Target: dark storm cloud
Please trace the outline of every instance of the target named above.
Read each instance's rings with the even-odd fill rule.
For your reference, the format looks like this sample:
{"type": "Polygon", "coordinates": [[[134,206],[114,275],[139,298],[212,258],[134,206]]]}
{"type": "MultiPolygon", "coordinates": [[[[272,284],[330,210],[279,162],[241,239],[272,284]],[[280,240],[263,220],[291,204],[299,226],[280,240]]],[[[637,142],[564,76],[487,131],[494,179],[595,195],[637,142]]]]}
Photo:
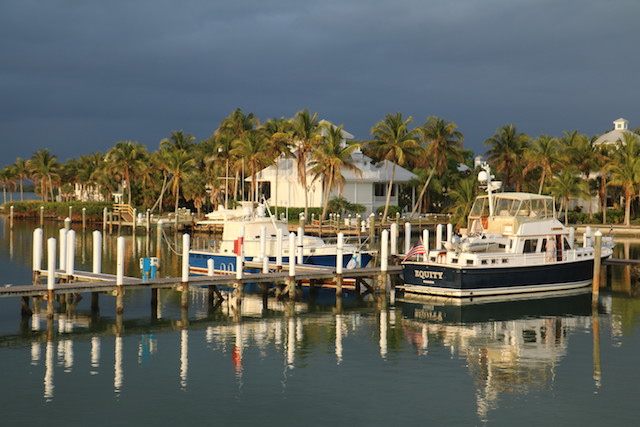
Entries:
{"type": "Polygon", "coordinates": [[[640,126],[637,73],[640,57],[635,42],[639,5],[636,1],[550,0],[451,0],[251,1],[0,1],[0,125],[4,141],[0,166],[13,162],[16,156],[29,157],[37,148],[48,148],[62,159],[110,148],[117,140],[138,140],[155,150],[160,139],[179,128],[202,139],[210,135],[224,117],[238,107],[263,119],[282,116],[290,117],[303,108],[318,112],[322,118],[343,125],[358,138],[369,138],[369,129],[387,113],[402,112],[420,124],[431,114],[456,122],[466,137],[466,145],[481,154],[486,149],[481,143],[503,125],[511,122],[532,136],[575,130],[592,135],[609,129],[612,121],[621,116],[640,126]]]}

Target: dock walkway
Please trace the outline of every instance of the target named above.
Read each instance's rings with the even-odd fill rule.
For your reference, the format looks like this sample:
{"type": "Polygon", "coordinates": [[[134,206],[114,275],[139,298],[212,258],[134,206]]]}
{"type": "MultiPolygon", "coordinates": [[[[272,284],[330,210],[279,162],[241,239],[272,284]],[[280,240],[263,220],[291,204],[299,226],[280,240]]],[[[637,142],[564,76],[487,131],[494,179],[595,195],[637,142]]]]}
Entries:
{"type": "MultiPolygon", "coordinates": [[[[190,286],[231,286],[250,283],[284,283],[292,278],[284,266],[283,271],[275,271],[267,273],[244,273],[242,279],[235,279],[235,272],[231,275],[197,276],[189,276],[188,282],[182,282],[181,278],[172,277],[151,279],[144,279],[129,277],[123,278],[122,289],[161,289],[178,288],[186,284],[190,286]]],[[[115,275],[95,273],[77,271],[70,277],[61,270],[56,270],[56,277],[65,280],[65,282],[55,283],[55,294],[94,292],[112,293],[118,290],[115,275]]],[[[337,275],[335,267],[325,268],[315,266],[296,265],[296,274],[293,278],[296,282],[305,281],[320,280],[335,281],[337,275]]],[[[41,297],[47,295],[47,284],[37,284],[30,285],[7,286],[0,288],[0,297],[41,297]]],[[[370,267],[351,270],[344,270],[344,277],[356,279],[378,277],[381,273],[381,269],[376,267],[370,267]]],[[[400,274],[401,266],[389,266],[386,273],[391,275],[400,274]]],[[[245,263],[246,268],[255,268],[259,263],[245,263]]],[[[39,270],[40,275],[45,278],[46,270],[39,270]]]]}

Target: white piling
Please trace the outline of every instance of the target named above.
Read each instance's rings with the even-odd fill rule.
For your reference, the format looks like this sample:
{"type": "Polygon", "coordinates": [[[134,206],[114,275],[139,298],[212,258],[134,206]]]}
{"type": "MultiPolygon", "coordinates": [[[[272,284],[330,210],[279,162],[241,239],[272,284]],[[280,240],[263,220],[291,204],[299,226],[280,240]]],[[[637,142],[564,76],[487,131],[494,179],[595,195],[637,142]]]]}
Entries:
{"type": "Polygon", "coordinates": [[[66,257],[66,275],[71,277],[74,273],[75,247],[75,231],[71,229],[67,233],[66,252],[67,250],[66,257]]]}
{"type": "Polygon", "coordinates": [[[182,262],[182,282],[187,283],[189,279],[189,261],[190,239],[190,235],[186,233],[183,235],[182,262]]]}
{"type": "Polygon", "coordinates": [[[43,228],[36,228],[33,233],[33,251],[32,268],[34,272],[39,272],[42,268],[43,244],[43,228]]]}
{"type": "Polygon", "coordinates": [[[303,264],[304,258],[303,259],[304,251],[304,241],[303,243],[304,235],[304,230],[302,227],[298,227],[297,242],[298,240],[297,249],[297,263],[299,264],[303,264]]]}
{"type": "Polygon", "coordinates": [[[260,258],[262,262],[262,273],[269,273],[268,266],[268,257],[266,252],[267,246],[267,229],[266,225],[261,227],[260,242],[260,258]]]}
{"type": "Polygon", "coordinates": [[[108,212],[106,207],[104,208],[103,209],[103,232],[106,232],[107,224],[107,220],[108,212]]]}
{"type": "Polygon", "coordinates": [[[575,229],[574,227],[570,227],[569,230],[569,244],[572,246],[570,247],[574,247],[575,237],[575,229]]]}
{"type": "Polygon", "coordinates": [[[117,238],[117,254],[116,277],[116,286],[122,286],[124,281],[124,266],[125,260],[124,262],[125,252],[125,237],[121,236],[117,238]]]}
{"type": "Polygon", "coordinates": [[[389,230],[390,238],[390,255],[397,255],[397,236],[398,232],[397,223],[393,222],[390,226],[390,232],[389,230]]]}
{"type": "Polygon", "coordinates": [[[429,230],[425,229],[424,229],[422,233],[422,237],[423,245],[425,249],[425,253],[423,256],[423,261],[427,261],[428,257],[429,249],[429,230]]]}
{"type": "Polygon", "coordinates": [[[337,236],[336,260],[336,274],[342,275],[343,271],[343,263],[344,241],[344,233],[339,232],[337,236]]]}
{"type": "Polygon", "coordinates": [[[134,235],[136,230],[137,224],[137,208],[134,208],[133,211],[133,216],[132,223],[133,233],[134,235]]]}
{"type": "Polygon", "coordinates": [[[451,242],[453,234],[453,224],[449,223],[447,225],[447,229],[446,240],[447,242],[451,242]]]}
{"type": "Polygon", "coordinates": [[[55,238],[48,238],[48,264],[47,289],[51,291],[54,289],[55,281],[55,275],[56,253],[56,245],[57,243],[55,238]]]}
{"type": "Polygon", "coordinates": [[[405,222],[404,226],[405,230],[404,243],[404,253],[406,254],[410,251],[411,247],[411,223],[409,222],[405,222]]]}
{"type": "Polygon", "coordinates": [[[102,247],[102,233],[98,230],[93,230],[93,261],[92,272],[95,274],[101,274],[102,247]]]}
{"type": "Polygon", "coordinates": [[[281,268],[283,264],[282,260],[283,244],[283,233],[282,229],[279,228],[277,231],[276,254],[276,266],[281,268]]]}
{"type": "MultiPolygon", "coordinates": [[[[244,244],[242,244],[239,251],[239,254],[236,254],[236,278],[237,280],[241,280],[243,276],[244,253],[244,244]]],[[[245,233],[245,226],[241,226],[240,232],[240,236],[237,237],[244,239],[245,233]]]]}
{"type": "Polygon", "coordinates": [[[289,276],[291,277],[295,276],[296,259],[295,254],[296,234],[292,232],[289,235],[289,276]]]}
{"type": "Polygon", "coordinates": [[[214,276],[214,262],[213,258],[209,258],[208,260],[207,258],[207,275],[210,276],[214,276]]]}
{"type": "Polygon", "coordinates": [[[65,270],[66,266],[66,245],[67,229],[63,228],[59,230],[59,270],[65,270]]]}
{"type": "Polygon", "coordinates": [[[592,246],[591,237],[592,239],[592,230],[590,226],[587,226],[584,234],[583,241],[583,245],[584,247],[588,247],[592,246]]]}
{"type": "Polygon", "coordinates": [[[441,250],[442,248],[442,239],[443,225],[439,223],[436,227],[436,231],[435,248],[437,250],[441,250]]]}
{"type": "MultiPolygon", "coordinates": [[[[70,217],[66,217],[64,221],[65,229],[70,230],[71,228],[72,221],[70,217]]],[[[71,207],[70,208],[71,210],[71,207]]]]}
{"type": "Polygon", "coordinates": [[[382,273],[386,273],[388,270],[389,243],[389,230],[382,230],[380,254],[381,252],[380,265],[380,269],[382,273]]]}

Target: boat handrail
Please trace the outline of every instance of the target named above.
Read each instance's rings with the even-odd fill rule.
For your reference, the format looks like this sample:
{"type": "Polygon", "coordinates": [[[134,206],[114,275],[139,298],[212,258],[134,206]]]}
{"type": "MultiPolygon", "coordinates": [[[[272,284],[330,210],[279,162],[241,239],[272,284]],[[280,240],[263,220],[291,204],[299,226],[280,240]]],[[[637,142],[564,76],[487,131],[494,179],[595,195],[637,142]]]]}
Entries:
{"type": "MultiPolygon", "coordinates": [[[[275,220],[272,214],[268,203],[265,197],[263,195],[262,199],[267,213],[268,213],[269,217],[271,220],[275,230],[276,226],[275,220]]],[[[288,223],[288,218],[287,221],[288,223]]]]}

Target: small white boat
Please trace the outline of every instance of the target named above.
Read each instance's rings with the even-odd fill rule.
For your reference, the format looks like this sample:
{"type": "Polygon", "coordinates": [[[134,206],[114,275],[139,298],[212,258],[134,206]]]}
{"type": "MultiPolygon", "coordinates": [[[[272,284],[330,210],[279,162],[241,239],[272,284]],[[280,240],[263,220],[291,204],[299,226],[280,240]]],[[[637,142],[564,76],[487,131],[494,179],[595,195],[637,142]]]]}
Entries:
{"type": "MultiPolygon", "coordinates": [[[[474,203],[468,219],[467,234],[453,238],[441,247],[430,250],[418,259],[408,259],[402,262],[404,283],[398,287],[406,292],[451,297],[470,297],[574,289],[589,285],[592,281],[595,250],[593,239],[587,236],[581,246],[575,241],[574,230],[565,226],[557,219],[553,198],[537,194],[521,193],[495,193],[496,183],[492,182],[489,168],[486,164],[478,179],[487,184],[487,194],[478,197],[474,203]]],[[[613,250],[613,239],[607,236],[602,238],[601,259],[611,257],[613,250]]]]}

